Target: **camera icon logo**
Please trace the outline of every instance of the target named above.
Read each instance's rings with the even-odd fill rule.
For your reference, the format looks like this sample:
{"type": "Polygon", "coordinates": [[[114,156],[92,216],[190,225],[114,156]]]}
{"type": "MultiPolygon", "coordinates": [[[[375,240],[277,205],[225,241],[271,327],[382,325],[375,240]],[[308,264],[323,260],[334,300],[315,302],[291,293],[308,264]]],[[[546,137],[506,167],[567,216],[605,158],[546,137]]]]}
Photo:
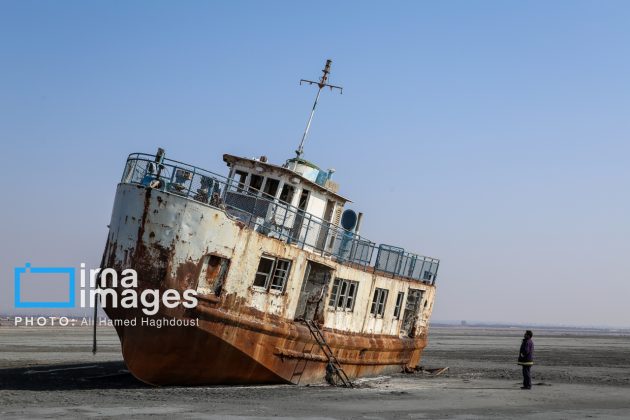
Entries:
{"type": "MultiPolygon", "coordinates": [[[[14,304],[15,308],[71,308],[75,307],[75,267],[32,267],[30,263],[26,263],[24,267],[14,267],[14,304]],[[40,300],[27,295],[36,293],[25,293],[26,289],[32,290],[37,284],[46,284],[41,282],[49,282],[48,286],[60,284],[62,287],[67,284],[68,291],[67,296],[67,300],[63,299],[59,300],[40,300]],[[29,286],[29,282],[34,283],[29,286]]],[[[43,290],[42,293],[47,293],[43,290]]]]}

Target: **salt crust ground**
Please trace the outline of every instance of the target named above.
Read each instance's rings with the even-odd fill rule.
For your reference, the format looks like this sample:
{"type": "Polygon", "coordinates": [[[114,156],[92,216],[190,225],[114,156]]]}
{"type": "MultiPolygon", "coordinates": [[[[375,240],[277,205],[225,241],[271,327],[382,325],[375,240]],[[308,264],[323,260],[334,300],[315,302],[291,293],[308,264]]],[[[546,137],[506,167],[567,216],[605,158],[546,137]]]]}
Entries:
{"type": "Polygon", "coordinates": [[[437,378],[402,374],[362,381],[359,389],[342,389],[325,386],[308,387],[282,386],[155,388],[143,385],[124,371],[117,339],[112,329],[99,329],[99,352],[95,357],[90,353],[91,335],[89,328],[67,328],[0,327],[0,419],[78,417],[171,418],[175,417],[220,419],[267,418],[296,418],[431,419],[522,418],[529,419],[630,418],[630,336],[622,334],[564,331],[535,331],[537,364],[534,368],[534,390],[520,391],[520,372],[514,361],[522,332],[514,329],[434,328],[422,363],[429,367],[450,366],[448,373],[437,378]]]}

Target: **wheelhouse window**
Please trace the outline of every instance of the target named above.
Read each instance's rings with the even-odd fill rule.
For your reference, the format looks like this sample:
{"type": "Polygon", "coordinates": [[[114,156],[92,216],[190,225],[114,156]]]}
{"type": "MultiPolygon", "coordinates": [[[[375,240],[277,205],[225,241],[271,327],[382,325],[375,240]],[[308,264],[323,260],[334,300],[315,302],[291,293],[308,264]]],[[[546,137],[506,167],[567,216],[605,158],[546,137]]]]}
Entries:
{"type": "Polygon", "coordinates": [[[253,286],[263,288],[268,291],[273,290],[281,292],[284,291],[289,274],[291,265],[291,261],[267,256],[262,256],[254,280],[253,286]]]}
{"type": "Polygon", "coordinates": [[[253,174],[250,176],[249,191],[249,192],[255,195],[257,195],[262,186],[264,178],[262,176],[253,174]]]}
{"type": "Polygon", "coordinates": [[[354,305],[356,298],[358,287],[358,282],[337,278],[333,282],[332,290],[328,306],[336,310],[353,311],[354,305]]]}
{"type": "Polygon", "coordinates": [[[398,292],[396,302],[394,310],[394,318],[399,320],[402,307],[402,304],[404,300],[404,292],[398,292]]]}
{"type": "Polygon", "coordinates": [[[387,289],[376,288],[375,291],[371,307],[371,314],[378,317],[382,317],[384,313],[385,305],[387,299],[388,293],[387,289]]]}
{"type": "Polygon", "coordinates": [[[239,192],[241,192],[245,186],[245,183],[248,173],[243,171],[237,170],[236,170],[234,174],[234,178],[233,179],[236,185],[238,193],[239,192]]]}
{"type": "Polygon", "coordinates": [[[279,185],[279,180],[271,178],[267,178],[266,181],[263,193],[265,198],[269,198],[271,199],[275,198],[279,185]]]}
{"type": "Polygon", "coordinates": [[[295,190],[293,186],[286,184],[284,184],[279,198],[282,202],[289,204],[291,204],[295,190]]]}

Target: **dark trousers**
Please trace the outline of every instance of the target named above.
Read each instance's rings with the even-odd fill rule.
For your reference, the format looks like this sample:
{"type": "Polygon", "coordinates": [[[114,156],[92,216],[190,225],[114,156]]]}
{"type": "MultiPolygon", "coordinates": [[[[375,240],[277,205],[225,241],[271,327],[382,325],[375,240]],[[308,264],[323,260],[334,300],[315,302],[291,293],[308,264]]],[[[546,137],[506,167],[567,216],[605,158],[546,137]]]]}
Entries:
{"type": "Polygon", "coordinates": [[[522,367],[523,379],[523,387],[527,388],[531,388],[531,365],[525,366],[527,365],[523,365],[522,367]]]}

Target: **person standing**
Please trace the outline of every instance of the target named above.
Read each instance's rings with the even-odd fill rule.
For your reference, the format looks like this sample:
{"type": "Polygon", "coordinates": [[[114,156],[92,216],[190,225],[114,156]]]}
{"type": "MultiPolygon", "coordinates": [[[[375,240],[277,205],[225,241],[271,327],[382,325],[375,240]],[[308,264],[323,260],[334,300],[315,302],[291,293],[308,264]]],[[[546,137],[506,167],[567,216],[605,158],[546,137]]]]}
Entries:
{"type": "Polygon", "coordinates": [[[523,386],[520,388],[528,390],[531,389],[531,368],[533,364],[533,360],[534,344],[532,340],[533,334],[531,330],[527,330],[524,335],[521,346],[518,360],[518,364],[522,366],[523,380],[523,386]]]}

